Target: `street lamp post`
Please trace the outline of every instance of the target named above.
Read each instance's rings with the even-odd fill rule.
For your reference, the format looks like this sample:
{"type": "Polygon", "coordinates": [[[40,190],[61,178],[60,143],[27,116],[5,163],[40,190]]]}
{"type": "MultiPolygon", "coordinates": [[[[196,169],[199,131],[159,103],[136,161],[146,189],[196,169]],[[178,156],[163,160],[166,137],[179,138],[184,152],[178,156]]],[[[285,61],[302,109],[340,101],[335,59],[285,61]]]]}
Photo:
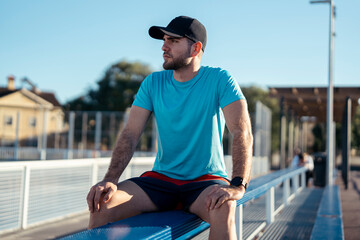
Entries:
{"type": "Polygon", "coordinates": [[[318,3],[330,3],[330,19],[329,54],[329,80],[327,92],[328,97],[327,102],[327,143],[326,147],[327,157],[327,163],[326,168],[327,172],[326,177],[326,181],[327,185],[333,185],[333,180],[334,158],[334,139],[333,108],[333,101],[334,103],[333,96],[333,53],[334,43],[333,39],[335,34],[334,33],[334,27],[335,9],[334,0],[326,0],[322,1],[309,1],[313,4],[318,3]]]}

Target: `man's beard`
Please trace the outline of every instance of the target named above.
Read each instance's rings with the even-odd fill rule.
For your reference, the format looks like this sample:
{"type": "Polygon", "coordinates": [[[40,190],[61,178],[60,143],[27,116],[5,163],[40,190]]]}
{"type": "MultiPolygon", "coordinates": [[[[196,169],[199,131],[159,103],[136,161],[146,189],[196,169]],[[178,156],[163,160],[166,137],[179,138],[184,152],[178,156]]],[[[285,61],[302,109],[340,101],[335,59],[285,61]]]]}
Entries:
{"type": "Polygon", "coordinates": [[[165,61],[163,64],[163,68],[166,70],[177,70],[181,68],[189,65],[188,56],[189,58],[189,53],[186,53],[176,58],[169,58],[168,60],[172,59],[171,60],[173,61],[167,62],[165,61]]]}

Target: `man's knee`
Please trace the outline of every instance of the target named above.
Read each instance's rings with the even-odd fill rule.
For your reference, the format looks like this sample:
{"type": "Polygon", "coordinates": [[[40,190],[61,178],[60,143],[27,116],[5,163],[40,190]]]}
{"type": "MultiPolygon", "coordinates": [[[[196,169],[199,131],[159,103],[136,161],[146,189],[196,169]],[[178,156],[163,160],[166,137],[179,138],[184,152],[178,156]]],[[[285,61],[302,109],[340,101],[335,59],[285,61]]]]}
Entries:
{"type": "Polygon", "coordinates": [[[228,200],[221,205],[220,208],[216,209],[210,211],[210,217],[212,217],[214,219],[220,219],[220,218],[224,220],[226,219],[231,222],[235,220],[235,216],[236,202],[235,200],[228,200]]]}
{"type": "Polygon", "coordinates": [[[95,210],[92,212],[90,212],[90,217],[89,222],[88,229],[91,229],[102,226],[108,223],[113,222],[116,216],[115,212],[112,212],[115,210],[113,206],[118,206],[122,204],[123,203],[119,201],[118,191],[108,202],[104,202],[104,199],[105,193],[100,197],[99,206],[99,211],[95,210]]]}
{"type": "Polygon", "coordinates": [[[226,202],[222,204],[222,206],[224,209],[224,211],[229,212],[229,214],[235,213],[236,205],[236,201],[234,200],[230,200],[226,201],[226,202]]]}
{"type": "Polygon", "coordinates": [[[102,226],[110,222],[110,219],[108,219],[109,214],[108,213],[109,205],[108,203],[104,203],[101,198],[100,204],[100,208],[97,212],[97,210],[94,210],[94,212],[90,212],[90,216],[89,220],[88,229],[91,229],[102,226]]]}

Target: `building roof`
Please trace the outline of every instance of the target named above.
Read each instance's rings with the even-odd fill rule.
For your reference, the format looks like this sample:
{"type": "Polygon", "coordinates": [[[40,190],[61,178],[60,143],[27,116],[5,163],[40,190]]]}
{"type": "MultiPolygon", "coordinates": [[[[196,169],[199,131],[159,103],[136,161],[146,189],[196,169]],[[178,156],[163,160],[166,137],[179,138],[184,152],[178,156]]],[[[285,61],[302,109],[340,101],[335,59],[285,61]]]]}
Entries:
{"type": "Polygon", "coordinates": [[[58,107],[62,106],[61,105],[58,101],[54,93],[50,92],[41,92],[38,94],[32,91],[32,92],[36,94],[47,101],[53,104],[54,106],[58,107]]]}
{"type": "Polygon", "coordinates": [[[8,88],[4,88],[0,87],[0,98],[9,94],[16,92],[18,90],[9,90],[8,88]]]}
{"type": "MultiPolygon", "coordinates": [[[[56,107],[61,107],[61,105],[57,99],[54,93],[50,92],[42,92],[30,91],[45,100],[51,103],[52,104],[56,107]]],[[[12,93],[22,90],[20,89],[10,90],[7,88],[0,87],[0,98],[12,93]]]]}
{"type": "MultiPolygon", "coordinates": [[[[295,115],[300,117],[305,116],[312,116],[316,117],[318,121],[322,122],[326,122],[327,102],[327,87],[269,87],[270,91],[270,96],[275,97],[279,99],[283,99],[284,107],[286,111],[292,111],[295,115]]],[[[352,99],[351,110],[352,116],[354,116],[355,110],[359,103],[358,101],[360,97],[360,87],[334,87],[334,114],[333,119],[337,122],[341,122],[345,108],[346,100],[348,98],[352,99]]]]}

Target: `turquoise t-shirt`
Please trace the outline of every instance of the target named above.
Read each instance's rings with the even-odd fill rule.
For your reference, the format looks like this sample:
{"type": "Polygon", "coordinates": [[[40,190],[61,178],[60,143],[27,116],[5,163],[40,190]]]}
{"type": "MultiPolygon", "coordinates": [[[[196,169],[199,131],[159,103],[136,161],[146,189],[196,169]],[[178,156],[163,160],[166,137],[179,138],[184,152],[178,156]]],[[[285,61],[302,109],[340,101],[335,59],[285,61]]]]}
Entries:
{"type": "Polygon", "coordinates": [[[186,82],[179,82],[174,79],[172,70],[167,70],[150,74],[142,83],[134,101],[133,105],[146,109],[154,113],[158,129],[158,151],[154,165],[153,170],[173,178],[183,180],[191,180],[206,174],[210,174],[225,177],[227,177],[223,156],[222,138],[225,125],[225,120],[221,109],[233,102],[240,99],[245,99],[237,82],[230,76],[228,72],[219,68],[205,67],[201,67],[197,75],[192,79],[186,82]]]}

